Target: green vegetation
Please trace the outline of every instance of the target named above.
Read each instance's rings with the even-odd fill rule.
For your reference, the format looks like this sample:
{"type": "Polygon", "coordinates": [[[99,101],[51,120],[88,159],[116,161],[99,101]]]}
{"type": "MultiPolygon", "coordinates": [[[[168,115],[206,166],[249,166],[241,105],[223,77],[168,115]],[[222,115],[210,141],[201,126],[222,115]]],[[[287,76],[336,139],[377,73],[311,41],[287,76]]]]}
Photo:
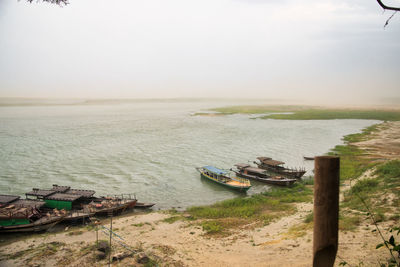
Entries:
{"type": "MultiPolygon", "coordinates": [[[[400,121],[400,110],[383,110],[351,109],[330,109],[318,107],[304,106],[233,106],[229,107],[224,107],[212,109],[212,111],[219,112],[218,114],[224,115],[239,114],[266,114],[260,118],[267,119],[303,120],[320,120],[343,119],[364,119],[388,121],[400,121]],[[289,113],[287,114],[268,114],[269,113],[289,113]]],[[[211,115],[207,114],[199,113],[195,115],[211,115]]]]}
{"type": "Polygon", "coordinates": [[[312,211],[311,213],[307,214],[307,215],[304,220],[304,223],[308,223],[313,222],[314,215],[312,211]]]}
{"type": "Polygon", "coordinates": [[[171,216],[173,217],[169,217],[167,218],[162,220],[163,222],[167,222],[167,223],[171,224],[177,221],[182,219],[182,216],[171,216]]]}
{"type": "Polygon", "coordinates": [[[297,111],[292,114],[273,114],[261,117],[267,119],[275,119],[298,120],[321,120],[344,119],[366,119],[370,120],[393,121],[400,121],[400,111],[369,110],[341,110],[319,109],[311,109],[309,110],[305,110],[297,111]]]}
{"type": "Polygon", "coordinates": [[[341,214],[340,212],[339,219],[339,230],[344,231],[354,231],[360,223],[361,221],[361,217],[356,215],[355,216],[351,215],[343,216],[342,212],[341,214]]]}
{"type": "Polygon", "coordinates": [[[80,231],[74,231],[70,232],[69,231],[67,235],[71,236],[75,235],[79,235],[83,234],[83,231],[79,230],[80,231]]]}
{"type": "Polygon", "coordinates": [[[220,233],[223,229],[223,227],[220,222],[216,221],[205,221],[201,223],[202,228],[207,234],[211,234],[220,233]]]}
{"type": "Polygon", "coordinates": [[[29,258],[25,260],[27,261],[25,262],[30,262],[36,260],[55,254],[59,249],[65,245],[66,244],[62,242],[58,242],[54,241],[49,243],[44,243],[36,247],[32,247],[25,250],[22,250],[7,256],[8,259],[16,259],[29,255],[29,258]]]}
{"type": "Polygon", "coordinates": [[[353,179],[358,177],[368,169],[372,167],[377,164],[370,158],[366,158],[366,152],[360,149],[351,143],[363,141],[370,139],[372,134],[378,130],[378,125],[372,125],[372,126],[365,128],[361,133],[351,134],[344,137],[345,145],[339,145],[332,149],[329,155],[333,155],[340,156],[340,176],[341,180],[353,179]]]}
{"type": "Polygon", "coordinates": [[[299,182],[288,188],[274,188],[270,191],[244,198],[238,198],[230,199],[208,206],[192,207],[186,211],[195,219],[201,219],[208,220],[201,223],[204,231],[209,234],[222,233],[229,233],[229,228],[240,227],[253,223],[258,224],[268,224],[273,220],[281,217],[285,215],[292,214],[297,209],[290,203],[312,201],[312,189],[299,182]]]}

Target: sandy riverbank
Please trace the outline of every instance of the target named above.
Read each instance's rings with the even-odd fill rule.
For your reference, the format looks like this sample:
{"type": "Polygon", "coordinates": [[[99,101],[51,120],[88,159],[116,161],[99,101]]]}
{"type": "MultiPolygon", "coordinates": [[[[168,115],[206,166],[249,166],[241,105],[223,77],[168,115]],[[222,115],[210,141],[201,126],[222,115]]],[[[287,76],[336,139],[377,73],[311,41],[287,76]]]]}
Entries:
{"type": "MultiPolygon", "coordinates": [[[[164,220],[175,215],[165,212],[135,213],[114,219],[113,228],[124,239],[125,243],[135,249],[143,251],[162,265],[169,266],[311,266],[312,260],[312,228],[303,221],[312,210],[312,203],[299,203],[295,214],[282,218],[267,225],[255,227],[247,226],[235,229],[234,234],[223,237],[208,236],[203,231],[198,221],[186,220],[164,220]]],[[[0,266],[104,266],[108,261],[95,261],[93,253],[89,248],[96,241],[96,231],[89,227],[74,227],[64,231],[31,236],[0,247],[1,259],[0,266]],[[51,243],[56,247],[52,250],[51,243]]],[[[375,247],[381,241],[377,234],[372,232],[371,222],[367,218],[360,223],[355,231],[339,232],[339,248],[336,266],[343,260],[353,265],[357,265],[362,262],[366,266],[378,266],[378,259],[387,258],[387,252],[382,249],[376,251],[375,247]]],[[[369,151],[371,156],[381,160],[400,159],[400,122],[389,122],[381,125],[381,130],[374,135],[373,139],[356,144],[369,151]]],[[[140,266],[133,257],[129,257],[119,262],[114,263],[115,266],[140,266]]],[[[99,232],[100,239],[107,239],[106,234],[99,232]]],[[[116,246],[114,250],[123,251],[122,246],[116,246]]],[[[104,220],[103,225],[108,226],[108,220],[104,220]]],[[[366,176],[372,176],[371,172],[367,172],[366,176]]]]}

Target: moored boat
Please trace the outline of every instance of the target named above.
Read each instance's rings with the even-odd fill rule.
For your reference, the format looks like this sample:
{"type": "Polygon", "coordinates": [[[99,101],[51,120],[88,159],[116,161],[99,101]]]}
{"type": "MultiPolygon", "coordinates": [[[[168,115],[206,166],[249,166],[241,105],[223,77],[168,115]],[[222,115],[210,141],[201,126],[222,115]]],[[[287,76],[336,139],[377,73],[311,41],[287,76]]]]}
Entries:
{"type": "Polygon", "coordinates": [[[137,209],[147,209],[152,207],[156,204],[154,203],[148,203],[136,202],[136,204],[134,208],[137,209]]]}
{"type": "Polygon", "coordinates": [[[244,178],[238,177],[232,177],[230,176],[228,171],[222,170],[212,166],[206,166],[202,167],[196,168],[200,173],[201,177],[217,183],[232,189],[240,191],[245,192],[251,187],[251,184],[249,180],[244,178]]]}
{"type": "Polygon", "coordinates": [[[66,212],[54,211],[50,210],[46,212],[41,211],[40,208],[44,206],[46,202],[39,200],[31,200],[21,199],[17,196],[0,195],[0,232],[3,233],[28,232],[38,232],[47,230],[63,220],[66,215],[66,212]],[[14,199],[11,202],[10,199],[14,199]]]}
{"type": "Polygon", "coordinates": [[[297,169],[284,167],[285,162],[274,160],[272,158],[266,157],[258,157],[259,162],[254,161],[255,164],[260,168],[276,174],[279,174],[283,176],[297,178],[295,179],[300,179],[306,172],[306,170],[302,168],[297,169]]]}
{"type": "Polygon", "coordinates": [[[289,186],[296,182],[296,179],[292,179],[279,176],[272,176],[268,174],[266,170],[258,168],[252,167],[248,164],[244,163],[237,163],[239,164],[235,164],[236,170],[233,171],[238,175],[238,176],[253,180],[270,184],[274,185],[285,186],[289,186]]]}
{"type": "Polygon", "coordinates": [[[93,190],[72,189],[68,186],[53,185],[53,189],[39,189],[35,188],[31,191],[26,193],[27,198],[32,198],[42,199],[45,203],[45,208],[53,208],[61,210],[61,209],[69,211],[68,215],[65,219],[66,221],[83,220],[95,215],[115,215],[127,210],[133,209],[136,203],[136,198],[132,198],[130,194],[108,197],[94,197],[95,191],[93,190]]]}

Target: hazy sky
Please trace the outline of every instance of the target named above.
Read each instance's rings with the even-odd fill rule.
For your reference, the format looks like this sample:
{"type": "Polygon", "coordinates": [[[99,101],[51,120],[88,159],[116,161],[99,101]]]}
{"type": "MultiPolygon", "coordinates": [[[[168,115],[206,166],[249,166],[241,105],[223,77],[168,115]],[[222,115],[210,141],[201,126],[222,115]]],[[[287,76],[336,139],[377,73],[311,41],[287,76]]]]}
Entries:
{"type": "Polygon", "coordinates": [[[0,0],[0,97],[136,98],[191,97],[242,97],[323,99],[327,101],[340,99],[355,103],[363,99],[400,97],[400,14],[395,15],[387,28],[383,29],[384,22],[393,12],[383,12],[375,0],[148,0],[71,0],[69,5],[62,8],[51,4],[11,0],[0,0]]]}

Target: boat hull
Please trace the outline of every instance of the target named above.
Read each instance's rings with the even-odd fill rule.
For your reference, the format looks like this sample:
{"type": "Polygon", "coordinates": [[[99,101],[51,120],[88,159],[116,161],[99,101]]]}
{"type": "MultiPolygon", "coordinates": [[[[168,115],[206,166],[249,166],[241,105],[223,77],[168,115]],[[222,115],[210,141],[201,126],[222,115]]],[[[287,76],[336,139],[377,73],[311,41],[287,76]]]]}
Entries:
{"type": "Polygon", "coordinates": [[[221,185],[234,190],[237,191],[242,192],[246,192],[250,189],[251,185],[249,186],[236,186],[225,183],[212,178],[205,174],[201,172],[201,178],[203,178],[207,180],[209,180],[221,185]]]}
{"type": "Polygon", "coordinates": [[[288,177],[292,177],[296,179],[301,179],[301,177],[307,172],[304,170],[297,170],[285,168],[281,167],[282,168],[273,167],[266,165],[260,164],[255,162],[259,168],[265,169],[266,170],[272,173],[282,175],[288,177]]]}
{"type": "Polygon", "coordinates": [[[6,233],[27,232],[37,232],[46,231],[51,228],[55,225],[61,222],[64,218],[65,217],[53,217],[55,218],[51,218],[41,219],[35,222],[27,224],[19,225],[6,226],[0,227],[0,233],[6,233]]]}
{"type": "Polygon", "coordinates": [[[152,207],[156,204],[154,203],[147,203],[137,202],[134,208],[137,209],[147,209],[152,207]]]}
{"type": "Polygon", "coordinates": [[[265,183],[273,185],[284,186],[289,186],[296,182],[296,179],[290,179],[284,178],[280,179],[276,178],[266,178],[260,177],[253,175],[244,174],[239,172],[236,172],[237,175],[241,177],[249,179],[254,180],[265,183]]]}

